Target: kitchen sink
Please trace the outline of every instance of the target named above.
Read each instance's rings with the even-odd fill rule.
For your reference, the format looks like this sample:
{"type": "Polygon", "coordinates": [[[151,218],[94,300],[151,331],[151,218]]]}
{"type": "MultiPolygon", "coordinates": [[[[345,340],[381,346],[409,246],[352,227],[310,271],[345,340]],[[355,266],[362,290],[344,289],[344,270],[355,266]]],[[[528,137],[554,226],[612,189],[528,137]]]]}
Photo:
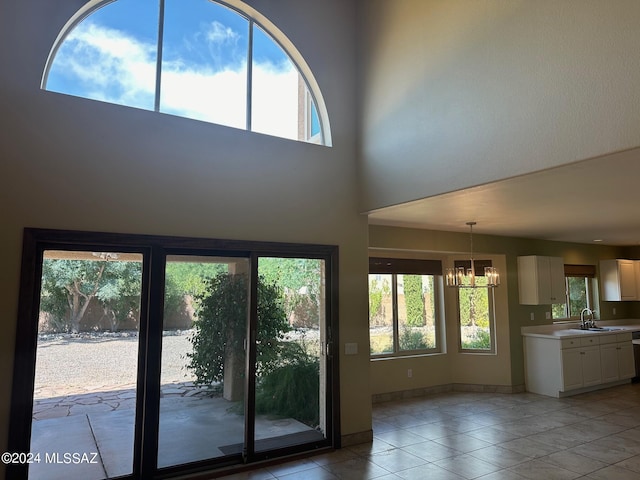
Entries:
{"type": "Polygon", "coordinates": [[[588,328],[583,328],[585,329],[579,328],[575,328],[571,330],[588,331],[598,331],[602,332],[613,331],[618,331],[623,329],[616,327],[590,327],[588,328]]]}

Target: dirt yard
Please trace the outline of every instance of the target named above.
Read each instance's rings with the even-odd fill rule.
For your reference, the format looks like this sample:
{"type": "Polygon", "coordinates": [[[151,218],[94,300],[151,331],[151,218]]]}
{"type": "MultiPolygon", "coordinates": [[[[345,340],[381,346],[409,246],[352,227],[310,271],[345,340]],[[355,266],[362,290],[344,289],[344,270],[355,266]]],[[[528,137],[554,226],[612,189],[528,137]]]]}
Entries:
{"type": "MultiPolygon", "coordinates": [[[[123,332],[116,334],[42,335],[38,342],[35,384],[35,398],[43,398],[72,393],[85,393],[97,390],[103,391],[131,387],[136,383],[138,347],[137,332],[123,332]]],[[[196,379],[186,367],[188,360],[186,354],[192,350],[189,340],[190,330],[167,332],[163,335],[161,383],[166,384],[192,381],[196,379]]]]}

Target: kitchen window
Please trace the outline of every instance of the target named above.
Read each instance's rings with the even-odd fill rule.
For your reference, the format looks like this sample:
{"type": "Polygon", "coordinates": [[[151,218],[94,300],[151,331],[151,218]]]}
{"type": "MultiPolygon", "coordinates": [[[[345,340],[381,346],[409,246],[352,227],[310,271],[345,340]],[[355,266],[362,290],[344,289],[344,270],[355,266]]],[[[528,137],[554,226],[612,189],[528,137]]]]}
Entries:
{"type": "Polygon", "coordinates": [[[370,352],[372,357],[400,356],[440,352],[440,299],[442,295],[442,267],[440,261],[384,258],[371,258],[369,272],[369,304],[370,352]]]}
{"type": "Polygon", "coordinates": [[[565,276],[565,302],[560,304],[552,304],[552,315],[553,319],[578,319],[582,310],[586,308],[592,309],[594,304],[593,299],[593,278],[595,278],[595,265],[578,265],[564,264],[565,276]]]}

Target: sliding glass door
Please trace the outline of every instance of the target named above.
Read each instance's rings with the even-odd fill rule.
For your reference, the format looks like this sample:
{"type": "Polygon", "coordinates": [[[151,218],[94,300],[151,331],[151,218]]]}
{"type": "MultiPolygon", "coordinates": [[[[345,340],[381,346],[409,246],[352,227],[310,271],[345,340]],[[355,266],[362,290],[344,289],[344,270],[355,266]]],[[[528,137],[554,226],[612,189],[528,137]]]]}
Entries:
{"type": "Polygon", "coordinates": [[[8,465],[10,478],[49,479],[166,478],[339,445],[339,410],[337,406],[337,359],[330,354],[337,329],[335,305],[337,249],[329,246],[289,245],[27,229],[25,233],[24,254],[9,437],[11,451],[38,454],[39,463],[8,465]]]}
{"type": "Polygon", "coordinates": [[[31,438],[29,451],[37,454],[29,469],[29,479],[65,479],[75,477],[99,480],[133,473],[134,433],[136,410],[140,304],[142,280],[142,254],[110,251],[45,250],[43,254],[37,330],[34,389],[32,400],[31,438]]]}
{"type": "Polygon", "coordinates": [[[258,261],[258,300],[255,372],[255,453],[325,440],[326,431],[325,403],[326,398],[325,329],[326,321],[325,260],[305,258],[260,257],[258,261]]]}
{"type": "Polygon", "coordinates": [[[244,413],[246,356],[245,349],[249,309],[249,259],[197,255],[167,255],[166,260],[160,396],[159,442],[157,461],[160,468],[231,456],[241,457],[244,447],[245,417],[244,413]]]}
{"type": "Polygon", "coordinates": [[[160,394],[159,441],[157,462],[159,469],[204,461],[227,462],[234,459],[245,462],[288,449],[326,442],[326,409],[327,371],[324,353],[326,346],[325,260],[308,258],[262,257],[253,254],[252,258],[179,254],[166,256],[160,394]]]}

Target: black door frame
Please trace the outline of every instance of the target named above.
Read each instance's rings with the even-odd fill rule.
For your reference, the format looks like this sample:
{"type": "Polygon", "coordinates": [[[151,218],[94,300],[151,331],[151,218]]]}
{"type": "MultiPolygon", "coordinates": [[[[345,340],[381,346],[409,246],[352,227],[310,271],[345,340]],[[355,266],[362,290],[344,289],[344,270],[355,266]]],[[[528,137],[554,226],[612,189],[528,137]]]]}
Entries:
{"type": "MultiPolygon", "coordinates": [[[[8,448],[10,452],[29,453],[33,401],[42,259],[45,250],[112,251],[143,254],[143,266],[138,351],[138,370],[133,470],[132,474],[122,478],[167,478],[188,473],[204,472],[236,465],[240,468],[246,467],[243,463],[253,463],[282,456],[340,447],[340,411],[338,354],[338,319],[338,247],[330,245],[224,240],[179,237],[25,228],[23,236],[23,248],[11,402],[8,448]],[[160,359],[162,343],[162,318],[164,298],[164,269],[167,254],[238,256],[250,259],[250,278],[257,278],[257,259],[262,256],[296,257],[321,259],[325,261],[326,275],[326,336],[327,390],[325,410],[327,419],[326,440],[256,453],[253,442],[253,421],[246,421],[246,435],[251,434],[248,447],[242,456],[210,460],[172,467],[157,469],[160,374],[160,359]]],[[[256,282],[251,280],[249,324],[254,327],[257,321],[256,282]]],[[[26,478],[28,465],[7,465],[7,478],[26,478]]],[[[247,410],[255,399],[250,386],[247,410]]]]}

